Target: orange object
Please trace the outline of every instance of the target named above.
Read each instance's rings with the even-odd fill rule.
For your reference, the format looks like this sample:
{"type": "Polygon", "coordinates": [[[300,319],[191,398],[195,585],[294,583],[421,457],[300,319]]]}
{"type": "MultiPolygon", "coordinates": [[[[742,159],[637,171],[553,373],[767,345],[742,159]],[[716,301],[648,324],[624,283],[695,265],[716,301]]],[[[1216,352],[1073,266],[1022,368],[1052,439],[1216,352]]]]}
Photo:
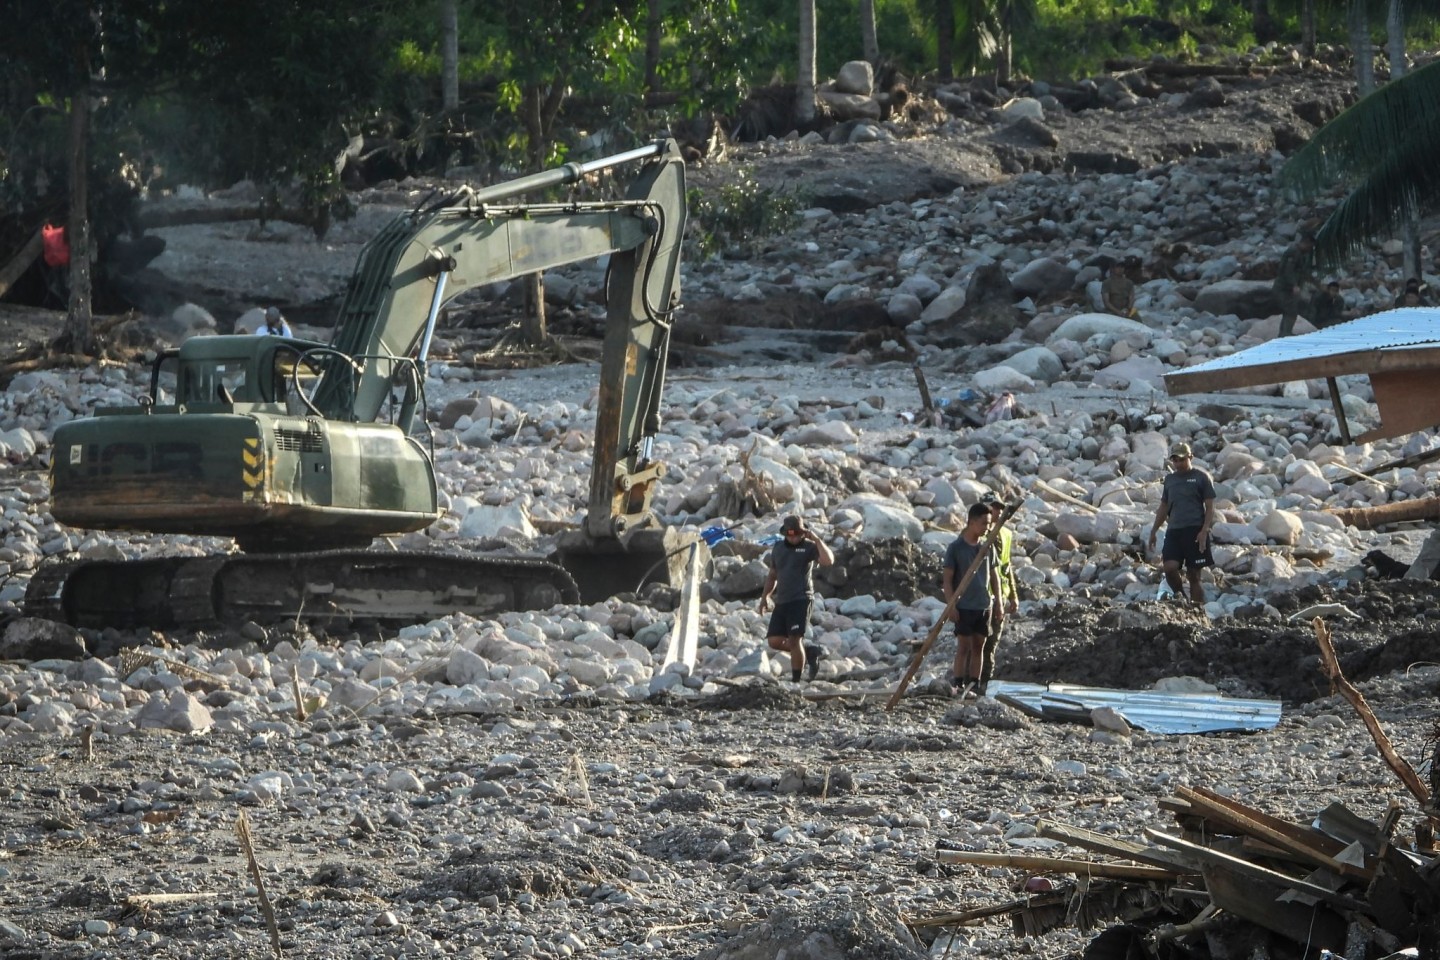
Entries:
{"type": "Polygon", "coordinates": [[[70,250],[66,237],[65,227],[46,224],[42,228],[43,254],[44,263],[52,268],[68,266],[70,262],[70,250]]]}

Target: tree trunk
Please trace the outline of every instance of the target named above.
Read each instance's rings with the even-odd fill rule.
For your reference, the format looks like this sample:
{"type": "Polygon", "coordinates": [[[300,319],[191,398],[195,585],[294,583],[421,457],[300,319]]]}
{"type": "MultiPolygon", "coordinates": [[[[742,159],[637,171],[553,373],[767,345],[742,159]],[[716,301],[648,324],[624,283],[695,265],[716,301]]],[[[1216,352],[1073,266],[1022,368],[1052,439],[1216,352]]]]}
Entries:
{"type": "MultiPolygon", "coordinates": [[[[1403,5],[1402,0],[1389,0],[1386,20],[1388,57],[1390,62],[1390,81],[1398,80],[1405,75],[1407,68],[1403,5]]],[[[1420,278],[1422,270],[1421,247],[1418,210],[1413,208],[1406,211],[1403,232],[1403,268],[1405,278],[1420,278]]]]}
{"type": "Polygon", "coordinates": [[[1301,19],[1301,45],[1305,56],[1313,56],[1315,52],[1316,40],[1316,0],[1302,0],[1301,19]]]}
{"type": "Polygon", "coordinates": [[[995,61],[996,81],[997,85],[1008,87],[1011,77],[1013,61],[1013,31],[1008,23],[1008,10],[1003,17],[1000,26],[1000,34],[995,55],[995,61]]]}
{"type": "Polygon", "coordinates": [[[1348,19],[1350,42],[1356,65],[1357,93],[1363,98],[1375,90],[1374,75],[1373,52],[1370,41],[1368,17],[1365,0],[1351,0],[1348,19]]]}
{"type": "Polygon", "coordinates": [[[646,35],[644,70],[644,83],[647,91],[653,91],[659,88],[658,70],[661,52],[663,21],[662,0],[647,0],[646,35]]]}
{"type": "Polygon", "coordinates": [[[799,0],[799,58],[797,76],[795,114],[798,127],[813,125],[816,114],[816,0],[799,0]]]}
{"type": "MultiPolygon", "coordinates": [[[[69,296],[67,317],[61,339],[70,353],[93,354],[95,350],[92,323],[90,256],[90,226],[88,216],[88,141],[90,98],[87,87],[83,87],[71,98],[70,149],[70,212],[66,238],[70,247],[69,296]]],[[[89,77],[88,53],[82,48],[78,56],[81,77],[89,77]]]]}
{"type": "Polygon", "coordinates": [[[1274,22],[1270,12],[1268,0],[1251,0],[1252,31],[1258,44],[1265,44],[1278,38],[1274,22]]]}
{"type": "MultiPolygon", "coordinates": [[[[543,170],[548,151],[547,130],[545,119],[547,93],[538,84],[526,87],[522,108],[527,131],[531,173],[543,170]]],[[[524,311],[521,326],[521,336],[524,343],[533,346],[540,346],[549,337],[545,309],[543,274],[535,273],[525,277],[524,311]]]]}
{"type": "Polygon", "coordinates": [[[1389,0],[1386,20],[1387,42],[1387,52],[1390,63],[1390,80],[1396,80],[1403,76],[1406,70],[1406,48],[1404,32],[1403,0],[1389,0]]]}
{"type": "Polygon", "coordinates": [[[442,52],[442,107],[446,112],[457,110],[459,106],[458,29],[457,0],[441,0],[442,52]]]}
{"type": "Polygon", "coordinates": [[[937,71],[941,80],[951,80],[954,76],[954,47],[955,21],[953,0],[935,0],[934,10],[935,14],[937,41],[937,71]]]}
{"type": "Polygon", "coordinates": [[[865,60],[873,65],[878,63],[880,54],[878,48],[874,0],[860,0],[859,10],[862,46],[862,54],[865,60]]]}

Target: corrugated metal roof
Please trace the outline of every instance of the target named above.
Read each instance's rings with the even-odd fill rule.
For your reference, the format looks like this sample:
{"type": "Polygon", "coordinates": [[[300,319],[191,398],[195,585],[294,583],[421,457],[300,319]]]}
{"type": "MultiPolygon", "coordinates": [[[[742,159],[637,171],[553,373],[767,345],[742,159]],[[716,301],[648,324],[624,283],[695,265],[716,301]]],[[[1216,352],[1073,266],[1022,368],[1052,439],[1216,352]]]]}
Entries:
{"type": "Polygon", "coordinates": [[[1049,712],[1058,716],[1109,706],[1115,709],[1134,727],[1153,733],[1180,734],[1271,729],[1278,724],[1281,713],[1281,701],[1225,697],[1218,693],[1169,693],[1150,690],[1121,690],[1087,687],[1059,683],[1045,684],[993,681],[987,687],[987,695],[1011,697],[1039,713],[1049,712]]]}
{"type": "Polygon", "coordinates": [[[1397,351],[1417,347],[1440,346],[1440,308],[1410,308],[1395,309],[1359,318],[1302,335],[1278,338],[1232,354],[1189,367],[1165,376],[1200,374],[1373,351],[1397,351]]]}

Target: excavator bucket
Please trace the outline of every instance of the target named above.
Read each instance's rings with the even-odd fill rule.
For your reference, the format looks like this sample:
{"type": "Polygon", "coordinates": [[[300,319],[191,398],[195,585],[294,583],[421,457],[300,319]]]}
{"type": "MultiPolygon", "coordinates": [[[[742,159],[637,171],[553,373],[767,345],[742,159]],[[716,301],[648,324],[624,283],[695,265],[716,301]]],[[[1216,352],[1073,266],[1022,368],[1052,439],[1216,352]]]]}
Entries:
{"type": "Polygon", "coordinates": [[[581,529],[562,534],[552,559],[570,573],[578,586],[582,601],[588,603],[601,601],[621,593],[636,592],[644,585],[657,582],[679,589],[683,582],[693,544],[698,546],[696,562],[700,564],[702,576],[709,559],[709,548],[693,534],[684,534],[670,528],[636,530],[619,539],[590,537],[581,529]]]}

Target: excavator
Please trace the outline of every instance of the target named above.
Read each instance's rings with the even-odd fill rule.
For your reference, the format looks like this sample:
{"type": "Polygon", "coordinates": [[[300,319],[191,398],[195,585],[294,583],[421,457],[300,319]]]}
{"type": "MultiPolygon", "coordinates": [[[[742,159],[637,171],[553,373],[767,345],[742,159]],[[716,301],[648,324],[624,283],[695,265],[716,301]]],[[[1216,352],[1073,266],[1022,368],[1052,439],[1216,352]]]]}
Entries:
{"type": "Polygon", "coordinates": [[[70,527],[234,538],[238,551],[221,555],[77,560],[41,567],[27,588],[26,613],[82,626],[167,627],[289,618],[418,622],[458,612],[479,616],[603,598],[636,587],[642,577],[679,580],[688,541],[651,513],[652,493],[666,466],[652,457],[672,323],[679,305],[680,262],[686,210],[683,158],[675,141],[665,140],[602,159],[570,164],[488,187],[468,188],[400,215],[365,244],[346,288],[330,344],[282,336],[243,334],[192,338],[156,358],[147,393],[134,405],[106,408],[58,427],[52,440],[51,515],[70,527]],[[425,417],[425,379],[433,335],[445,302],[472,288],[608,255],[607,306],[587,513],[577,528],[563,533],[553,558],[486,557],[448,552],[369,549],[374,539],[425,529],[440,517],[433,442],[425,417]],[[526,203],[524,195],[579,182],[609,168],[636,167],[623,199],[526,203]]]}

